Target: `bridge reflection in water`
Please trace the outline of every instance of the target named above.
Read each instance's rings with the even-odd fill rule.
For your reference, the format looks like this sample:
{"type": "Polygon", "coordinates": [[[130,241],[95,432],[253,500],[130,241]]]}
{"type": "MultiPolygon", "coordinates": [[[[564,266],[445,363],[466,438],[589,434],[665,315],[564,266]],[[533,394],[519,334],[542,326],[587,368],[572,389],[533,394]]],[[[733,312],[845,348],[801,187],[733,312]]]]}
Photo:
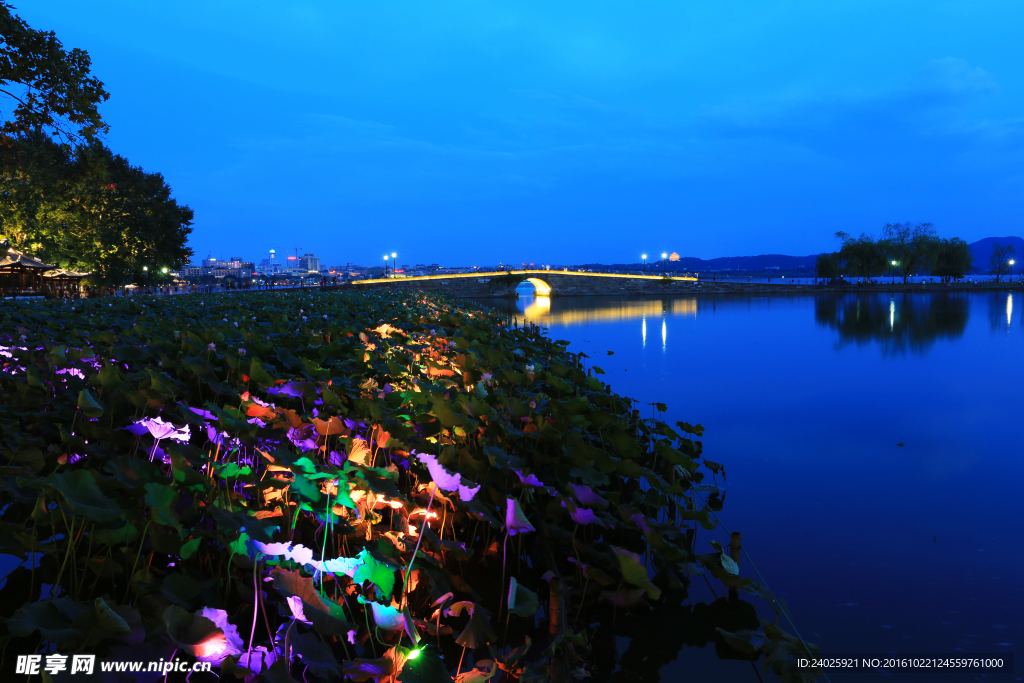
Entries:
{"type": "Polygon", "coordinates": [[[527,294],[521,296],[519,302],[489,302],[488,305],[513,315],[518,315],[530,322],[540,325],[577,325],[592,322],[606,322],[636,320],[645,321],[649,318],[661,318],[666,315],[697,317],[697,298],[611,300],[603,301],[588,297],[585,301],[577,301],[573,298],[554,298],[527,294]]]}
{"type": "MultiPolygon", "coordinates": [[[[485,305],[499,310],[522,321],[547,327],[551,326],[564,327],[601,323],[639,321],[642,344],[646,348],[649,326],[658,326],[656,334],[660,333],[662,350],[667,348],[668,317],[697,317],[699,300],[695,297],[636,298],[626,299],[614,297],[552,297],[535,293],[528,285],[518,289],[519,301],[487,300],[485,305]]],[[[714,302],[704,301],[704,307],[714,307],[714,302]]]]}

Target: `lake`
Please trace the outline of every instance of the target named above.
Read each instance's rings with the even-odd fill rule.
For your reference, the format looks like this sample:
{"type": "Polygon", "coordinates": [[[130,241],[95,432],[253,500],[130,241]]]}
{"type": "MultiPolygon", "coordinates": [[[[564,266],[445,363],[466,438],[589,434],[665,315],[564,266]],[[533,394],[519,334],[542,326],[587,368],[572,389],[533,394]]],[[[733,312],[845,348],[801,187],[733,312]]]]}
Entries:
{"type": "MultiPolygon", "coordinates": [[[[743,534],[743,545],[774,592],[787,603],[801,636],[820,645],[822,655],[1016,653],[1024,651],[1024,524],[1022,443],[1024,396],[1024,294],[951,292],[947,293],[738,296],[627,299],[522,297],[516,302],[485,303],[548,328],[551,338],[571,341],[570,350],[586,352],[616,392],[636,399],[647,418],[654,400],[668,404],[667,420],[704,424],[704,455],[726,466],[724,525],[743,534]]],[[[680,648],[669,640],[661,680],[758,680],[748,662],[718,661],[713,646],[680,648]]],[[[1014,674],[829,671],[830,681],[1022,680],[1022,661],[1014,674]]],[[[687,603],[712,602],[722,584],[693,579],[687,603]]],[[[626,680],[656,680],[628,651],[621,655],[626,680]]],[[[729,541],[721,528],[698,536],[698,552],[711,552],[707,540],[729,541]]],[[[763,618],[775,616],[765,602],[750,598],[763,618]]],[[[740,574],[754,576],[744,557],[740,574]]]]}

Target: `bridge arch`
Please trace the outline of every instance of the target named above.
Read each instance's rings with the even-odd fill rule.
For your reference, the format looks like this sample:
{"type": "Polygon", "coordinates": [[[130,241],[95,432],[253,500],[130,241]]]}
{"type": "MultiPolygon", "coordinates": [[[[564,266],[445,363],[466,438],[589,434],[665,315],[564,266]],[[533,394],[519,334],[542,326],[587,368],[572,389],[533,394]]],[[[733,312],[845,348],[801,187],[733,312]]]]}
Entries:
{"type": "Polygon", "coordinates": [[[526,282],[530,283],[534,288],[534,294],[537,296],[550,296],[552,293],[552,286],[540,278],[534,277],[525,277],[519,284],[526,282]]]}

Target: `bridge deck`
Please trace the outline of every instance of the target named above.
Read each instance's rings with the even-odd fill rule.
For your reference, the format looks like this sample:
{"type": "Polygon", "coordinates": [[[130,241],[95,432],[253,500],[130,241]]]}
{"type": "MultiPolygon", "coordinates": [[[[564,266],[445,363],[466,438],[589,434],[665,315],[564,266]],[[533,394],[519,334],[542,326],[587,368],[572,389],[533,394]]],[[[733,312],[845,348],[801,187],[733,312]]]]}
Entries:
{"type": "Polygon", "coordinates": [[[637,280],[663,281],[667,279],[677,281],[698,281],[697,277],[680,276],[644,275],[608,273],[601,273],[555,270],[514,270],[510,271],[500,271],[456,274],[367,279],[363,280],[352,280],[351,284],[358,285],[403,282],[428,281],[469,278],[481,278],[511,276],[521,276],[525,278],[536,277],[543,280],[545,276],[575,276],[591,278],[611,278],[637,280]]]}

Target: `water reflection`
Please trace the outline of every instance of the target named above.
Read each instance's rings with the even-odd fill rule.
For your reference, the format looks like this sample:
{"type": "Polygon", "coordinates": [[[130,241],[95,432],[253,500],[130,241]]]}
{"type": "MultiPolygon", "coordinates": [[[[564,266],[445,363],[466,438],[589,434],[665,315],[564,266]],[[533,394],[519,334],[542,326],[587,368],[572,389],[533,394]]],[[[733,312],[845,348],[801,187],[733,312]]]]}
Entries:
{"type": "MultiPolygon", "coordinates": [[[[1009,331],[1013,318],[1014,295],[1010,293],[993,292],[988,294],[988,312],[990,324],[990,328],[993,332],[998,331],[1009,331]]],[[[1024,324],[1024,318],[1022,318],[1022,324],[1024,324]]]]}
{"type": "Polygon", "coordinates": [[[521,315],[527,320],[538,324],[564,326],[601,322],[616,322],[630,320],[642,320],[645,328],[647,318],[673,316],[696,317],[698,312],[698,298],[636,299],[614,299],[602,297],[554,297],[522,295],[518,301],[506,300],[486,300],[487,305],[513,315],[521,315]]]}
{"type": "Polygon", "coordinates": [[[869,295],[860,294],[816,297],[815,302],[815,318],[818,323],[838,331],[841,345],[852,343],[859,345],[877,343],[884,354],[905,353],[909,351],[916,354],[924,353],[939,339],[956,340],[965,332],[969,315],[968,295],[960,293],[929,293],[931,294],[869,295]]]}
{"type": "MultiPolygon", "coordinates": [[[[1023,652],[1019,614],[1023,614],[1024,544],[1000,541],[1019,537],[1019,485],[1024,476],[1018,415],[1024,374],[1017,335],[1024,334],[1021,298],[1004,292],[945,292],[938,293],[688,297],[620,300],[609,297],[553,297],[527,317],[550,329],[551,338],[571,341],[570,350],[591,352],[617,394],[634,397],[640,405],[669,400],[668,423],[680,420],[705,424],[704,453],[729,467],[729,505],[720,528],[698,534],[697,547],[729,540],[723,526],[742,527],[744,541],[772,589],[787,600],[803,635],[822,644],[822,652],[1023,652]],[[667,349],[667,327],[673,326],[673,348],[667,349]],[[660,322],[664,336],[662,349],[656,349],[660,322]]],[[[618,669],[612,681],[757,680],[748,662],[717,661],[720,653],[709,645],[714,627],[730,630],[722,621],[687,623],[688,616],[712,615],[721,584],[697,578],[685,605],[612,613],[594,635],[595,656],[605,655],[618,669]]],[[[480,301],[521,319],[534,300],[480,301]]],[[[918,672],[908,671],[876,679],[901,683],[922,680],[918,672]]],[[[760,618],[775,618],[761,601],[753,601],[760,618]]]]}

